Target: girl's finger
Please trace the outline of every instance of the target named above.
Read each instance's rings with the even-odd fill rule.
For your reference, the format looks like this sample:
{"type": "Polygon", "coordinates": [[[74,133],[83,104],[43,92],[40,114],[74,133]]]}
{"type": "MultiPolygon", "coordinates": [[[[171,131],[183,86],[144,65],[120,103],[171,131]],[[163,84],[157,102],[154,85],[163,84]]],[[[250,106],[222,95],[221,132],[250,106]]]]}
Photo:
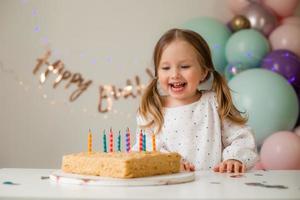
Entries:
{"type": "Polygon", "coordinates": [[[233,165],[235,165],[231,162],[228,162],[227,165],[227,173],[231,173],[233,169],[233,165]]]}
{"type": "Polygon", "coordinates": [[[186,163],[183,163],[184,170],[186,171],[187,169],[186,163]]]}
{"type": "Polygon", "coordinates": [[[195,166],[193,165],[190,166],[190,171],[195,171],[195,166]]]}
{"type": "Polygon", "coordinates": [[[189,171],[190,171],[190,164],[189,163],[185,163],[186,165],[186,170],[189,171]]]}
{"type": "Polygon", "coordinates": [[[241,172],[244,173],[246,172],[246,165],[244,164],[242,164],[242,168],[241,172]]]}
{"type": "Polygon", "coordinates": [[[182,162],[180,166],[180,171],[184,171],[184,164],[182,162]]]}
{"type": "Polygon", "coordinates": [[[223,173],[226,167],[226,163],[224,162],[223,161],[220,165],[219,170],[222,174],[223,173]]]}
{"type": "Polygon", "coordinates": [[[239,173],[240,172],[240,168],[239,170],[240,166],[240,163],[236,162],[234,164],[234,173],[239,173]]]}
{"type": "Polygon", "coordinates": [[[214,165],[213,171],[215,172],[219,172],[219,164],[215,166],[214,165]]]}

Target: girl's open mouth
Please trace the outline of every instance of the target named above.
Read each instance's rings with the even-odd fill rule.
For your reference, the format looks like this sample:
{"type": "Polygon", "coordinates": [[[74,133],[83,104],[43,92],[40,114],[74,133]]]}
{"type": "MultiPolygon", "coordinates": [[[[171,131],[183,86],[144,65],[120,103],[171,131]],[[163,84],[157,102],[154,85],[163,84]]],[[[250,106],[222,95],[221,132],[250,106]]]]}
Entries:
{"type": "Polygon", "coordinates": [[[177,83],[172,83],[168,84],[170,85],[172,91],[175,92],[179,92],[183,91],[185,87],[187,84],[188,83],[182,82],[175,82],[177,83]]]}

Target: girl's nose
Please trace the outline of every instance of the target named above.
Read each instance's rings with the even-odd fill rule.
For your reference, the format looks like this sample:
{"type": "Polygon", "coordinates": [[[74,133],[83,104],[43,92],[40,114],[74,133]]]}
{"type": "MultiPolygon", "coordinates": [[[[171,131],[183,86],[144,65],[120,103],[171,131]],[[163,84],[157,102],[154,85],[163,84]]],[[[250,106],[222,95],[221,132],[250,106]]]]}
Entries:
{"type": "Polygon", "coordinates": [[[171,78],[178,78],[180,76],[180,72],[178,68],[174,68],[171,73],[171,78]]]}

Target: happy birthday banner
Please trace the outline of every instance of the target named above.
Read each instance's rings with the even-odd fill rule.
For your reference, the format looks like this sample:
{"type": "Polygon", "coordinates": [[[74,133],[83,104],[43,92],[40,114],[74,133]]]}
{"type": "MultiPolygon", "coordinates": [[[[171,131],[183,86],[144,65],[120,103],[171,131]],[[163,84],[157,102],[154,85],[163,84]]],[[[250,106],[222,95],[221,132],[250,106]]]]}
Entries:
{"type": "MultiPolygon", "coordinates": [[[[33,74],[37,74],[38,71],[44,66],[46,66],[46,70],[40,74],[39,79],[41,84],[44,84],[46,80],[50,73],[57,75],[56,79],[55,79],[53,84],[53,88],[56,89],[58,85],[62,84],[62,82],[66,82],[64,88],[67,89],[72,85],[77,86],[77,89],[71,93],[69,97],[69,101],[72,102],[74,101],[84,92],[92,85],[93,81],[91,80],[84,79],[80,73],[74,73],[69,70],[65,68],[65,64],[61,60],[57,60],[50,64],[49,59],[52,51],[48,50],[43,57],[37,59],[37,64],[33,70],[33,74]]],[[[134,85],[130,79],[126,79],[126,86],[122,88],[118,88],[112,84],[99,86],[99,94],[98,111],[101,113],[105,113],[111,110],[113,104],[113,100],[117,100],[123,97],[123,98],[127,99],[129,97],[135,98],[139,95],[141,95],[145,87],[141,82],[139,76],[134,77],[134,85]]],[[[154,78],[153,74],[150,69],[146,68],[146,72],[152,80],[154,78]]]]}

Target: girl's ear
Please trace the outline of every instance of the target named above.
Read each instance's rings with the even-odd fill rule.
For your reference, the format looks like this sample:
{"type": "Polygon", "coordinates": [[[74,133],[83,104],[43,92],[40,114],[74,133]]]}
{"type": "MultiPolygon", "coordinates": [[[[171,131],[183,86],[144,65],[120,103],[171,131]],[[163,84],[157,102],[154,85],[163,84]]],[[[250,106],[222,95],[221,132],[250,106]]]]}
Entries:
{"type": "Polygon", "coordinates": [[[212,89],[213,79],[214,79],[212,71],[211,73],[208,73],[208,71],[205,73],[203,73],[203,80],[202,78],[197,88],[199,92],[200,91],[206,90],[210,90],[212,89]]]}
{"type": "Polygon", "coordinates": [[[202,75],[200,83],[201,83],[207,80],[208,78],[208,70],[204,69],[203,71],[204,71],[202,75]]]}

